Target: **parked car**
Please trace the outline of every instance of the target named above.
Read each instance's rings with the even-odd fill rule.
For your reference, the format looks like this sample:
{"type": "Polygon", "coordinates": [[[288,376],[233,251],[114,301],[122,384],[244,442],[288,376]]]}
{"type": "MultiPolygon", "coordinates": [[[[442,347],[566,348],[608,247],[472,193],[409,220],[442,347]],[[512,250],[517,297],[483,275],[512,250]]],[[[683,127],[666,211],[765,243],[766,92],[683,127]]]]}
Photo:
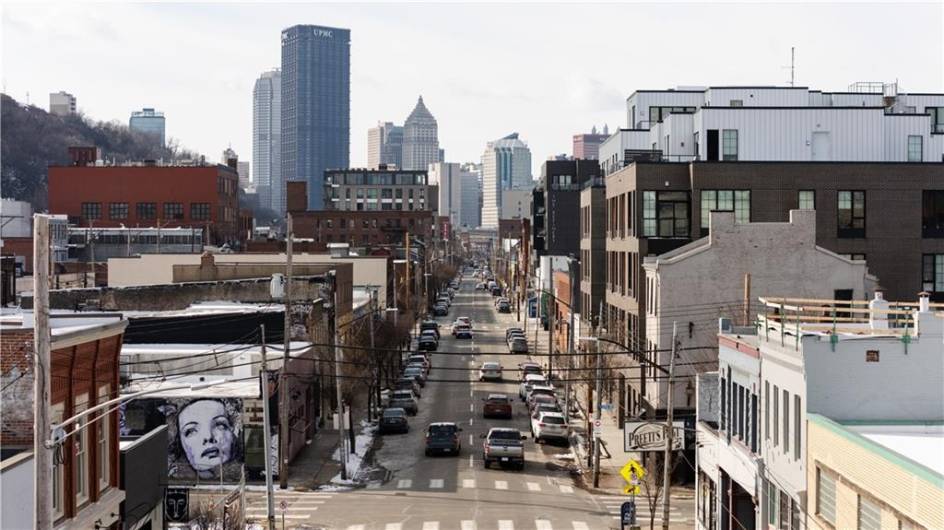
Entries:
{"type": "Polygon", "coordinates": [[[509,302],[507,301],[502,301],[498,303],[496,307],[499,313],[511,313],[511,306],[509,302]]]}
{"type": "Polygon", "coordinates": [[[414,378],[421,387],[425,387],[426,381],[426,375],[422,367],[417,366],[411,367],[407,366],[403,372],[403,376],[407,378],[414,378]]]}
{"type": "Polygon", "coordinates": [[[447,454],[458,456],[461,451],[461,443],[459,434],[462,430],[456,423],[450,422],[437,422],[429,425],[427,429],[425,441],[425,455],[429,456],[435,453],[447,454]]]}
{"type": "Polygon", "coordinates": [[[517,337],[512,339],[509,343],[509,349],[510,353],[515,354],[521,353],[523,354],[527,354],[529,350],[528,344],[526,339],[517,337]]]}
{"type": "Polygon", "coordinates": [[[400,378],[395,381],[393,387],[393,391],[400,390],[407,390],[412,391],[416,398],[421,398],[421,391],[419,383],[414,378],[404,377],[405,378],[400,378]]]}
{"type": "Polygon", "coordinates": [[[509,419],[513,417],[512,403],[510,398],[506,395],[502,394],[490,394],[484,399],[483,414],[483,418],[493,418],[497,417],[509,419]]]}
{"type": "Polygon", "coordinates": [[[547,380],[543,375],[537,374],[527,374],[519,387],[519,396],[523,402],[530,392],[533,385],[547,385],[547,380]]]}
{"type": "Polygon", "coordinates": [[[436,321],[429,320],[421,322],[420,326],[420,330],[421,334],[428,331],[431,331],[435,333],[437,339],[441,338],[440,337],[439,325],[436,321]]]}
{"type": "Polygon", "coordinates": [[[524,382],[526,375],[543,375],[543,371],[542,367],[538,363],[532,362],[526,362],[519,364],[519,381],[524,382]]]}
{"type": "Polygon", "coordinates": [[[484,437],[483,450],[483,463],[486,470],[493,463],[497,463],[502,466],[514,466],[521,470],[525,468],[525,455],[522,441],[528,438],[515,429],[507,428],[491,428],[484,437]]]}
{"type": "Polygon", "coordinates": [[[458,339],[464,338],[468,339],[472,339],[473,335],[471,326],[463,324],[461,324],[453,328],[453,335],[458,339]]]}
{"type": "Polygon", "coordinates": [[[417,363],[421,363],[425,366],[427,373],[432,369],[431,362],[427,356],[423,354],[411,354],[407,360],[407,364],[417,363]]]}
{"type": "Polygon", "coordinates": [[[563,414],[554,412],[541,412],[537,418],[532,418],[531,424],[531,428],[535,441],[540,442],[552,439],[556,440],[567,441],[569,437],[569,426],[563,414]]]}
{"type": "Polygon", "coordinates": [[[527,403],[529,413],[532,413],[539,404],[558,405],[558,401],[555,394],[537,393],[533,392],[529,397],[527,403]]]}
{"type": "Polygon", "coordinates": [[[506,329],[506,342],[510,339],[512,334],[519,334],[524,335],[524,332],[522,328],[518,327],[511,327],[506,329]]]}
{"type": "Polygon", "coordinates": [[[409,415],[415,416],[418,412],[418,405],[416,400],[413,395],[412,391],[406,390],[398,390],[393,392],[390,401],[390,408],[401,408],[406,411],[409,415]]]}
{"type": "Polygon", "coordinates": [[[436,301],[437,304],[443,304],[447,306],[448,307],[450,307],[452,302],[451,298],[449,296],[443,295],[444,296],[439,296],[436,301]]]}
{"type": "Polygon", "coordinates": [[[466,316],[461,316],[456,319],[456,321],[454,324],[461,324],[468,325],[471,329],[472,325],[472,321],[470,317],[466,316]]]}
{"type": "Polygon", "coordinates": [[[538,417],[540,413],[545,412],[555,412],[563,414],[562,408],[559,403],[555,401],[554,403],[544,403],[538,402],[535,407],[532,408],[531,413],[531,417],[534,418],[538,417]]]}
{"type": "Polygon", "coordinates": [[[427,365],[421,361],[412,361],[414,362],[409,362],[405,365],[404,370],[411,369],[418,369],[424,378],[428,378],[429,372],[427,365]]]}
{"type": "Polygon", "coordinates": [[[492,296],[500,296],[502,295],[502,291],[501,287],[497,286],[496,286],[491,289],[491,292],[492,296]]]}
{"type": "Polygon", "coordinates": [[[482,381],[488,380],[495,381],[502,381],[502,366],[497,362],[488,361],[482,364],[479,371],[479,380],[482,381]]]}
{"type": "Polygon", "coordinates": [[[438,341],[434,337],[428,336],[421,336],[418,341],[417,349],[421,351],[436,351],[438,348],[438,341]]]}
{"type": "Polygon", "coordinates": [[[433,311],[434,316],[448,316],[448,307],[444,304],[435,304],[433,311]]]}
{"type": "Polygon", "coordinates": [[[420,338],[427,337],[433,340],[438,344],[440,340],[440,338],[437,333],[432,330],[424,330],[426,331],[421,331],[420,338]]]}
{"type": "Polygon", "coordinates": [[[394,408],[388,408],[383,411],[379,423],[379,434],[404,433],[409,432],[409,427],[407,419],[407,411],[403,408],[398,407],[394,408]]]}

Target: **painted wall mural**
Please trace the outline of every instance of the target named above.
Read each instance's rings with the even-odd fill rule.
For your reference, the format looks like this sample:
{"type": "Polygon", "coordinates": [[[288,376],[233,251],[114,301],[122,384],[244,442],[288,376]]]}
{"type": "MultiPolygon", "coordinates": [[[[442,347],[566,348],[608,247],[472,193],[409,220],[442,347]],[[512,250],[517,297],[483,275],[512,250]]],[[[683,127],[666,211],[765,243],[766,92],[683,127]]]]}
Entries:
{"type": "Polygon", "coordinates": [[[219,481],[221,477],[226,482],[239,482],[245,457],[243,438],[242,399],[201,397],[203,398],[175,398],[143,399],[132,401],[123,406],[120,411],[120,429],[122,435],[141,435],[160,424],[166,424],[168,428],[168,479],[175,482],[195,483],[202,481],[219,481]]]}

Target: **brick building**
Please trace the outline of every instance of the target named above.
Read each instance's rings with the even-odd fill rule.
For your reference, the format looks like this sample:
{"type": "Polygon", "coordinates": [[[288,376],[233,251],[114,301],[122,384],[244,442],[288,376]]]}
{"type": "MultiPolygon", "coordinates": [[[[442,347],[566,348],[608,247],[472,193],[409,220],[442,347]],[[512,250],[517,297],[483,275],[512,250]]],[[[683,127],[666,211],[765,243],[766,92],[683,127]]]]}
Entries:
{"type": "MultiPolygon", "coordinates": [[[[119,489],[118,474],[119,439],[118,434],[118,410],[112,410],[104,416],[89,417],[79,422],[78,429],[60,445],[61,455],[71,455],[54,464],[52,488],[55,527],[93,528],[98,520],[106,527],[117,519],[124,492],[119,489]]],[[[99,403],[117,397],[119,381],[118,360],[127,320],[109,314],[95,318],[51,318],[52,338],[50,402],[52,421],[59,422],[99,403]]],[[[0,344],[0,362],[3,414],[0,442],[5,457],[18,456],[33,450],[33,374],[34,332],[27,322],[17,326],[4,324],[0,344]]],[[[23,484],[24,491],[32,491],[32,486],[23,484]]]]}
{"type": "Polygon", "coordinates": [[[293,215],[293,226],[296,238],[313,240],[315,244],[326,248],[327,243],[348,243],[352,246],[362,247],[369,246],[403,245],[405,234],[410,234],[429,241],[435,233],[435,219],[434,212],[430,210],[367,210],[361,211],[335,210],[309,211],[305,202],[307,184],[303,182],[287,182],[288,211],[293,215]]]}
{"type": "Polygon", "coordinates": [[[151,161],[136,165],[96,165],[79,149],[71,149],[73,164],[69,166],[50,166],[48,176],[49,209],[51,213],[68,215],[70,222],[79,226],[116,227],[203,227],[209,232],[208,242],[215,245],[230,244],[246,239],[245,226],[240,226],[240,213],[238,203],[238,176],[235,168],[222,165],[160,165],[151,161]]]}

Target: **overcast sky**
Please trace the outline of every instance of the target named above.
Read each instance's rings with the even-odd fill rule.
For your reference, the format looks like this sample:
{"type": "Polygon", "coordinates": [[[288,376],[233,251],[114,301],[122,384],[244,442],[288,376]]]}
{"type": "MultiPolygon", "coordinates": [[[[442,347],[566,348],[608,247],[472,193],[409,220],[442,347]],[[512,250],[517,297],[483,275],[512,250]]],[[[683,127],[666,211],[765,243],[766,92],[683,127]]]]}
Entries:
{"type": "Polygon", "coordinates": [[[2,89],[16,99],[48,108],[48,93],[64,89],[77,97],[79,108],[94,119],[127,121],[132,110],[151,106],[166,113],[167,135],[215,160],[229,143],[244,160],[251,160],[252,87],[260,73],[280,64],[280,30],[294,24],[316,24],[352,29],[351,166],[366,166],[366,129],[380,120],[402,123],[420,94],[438,121],[440,141],[448,161],[478,161],[487,141],[517,131],[531,147],[536,175],[542,160],[555,153],[570,153],[572,135],[608,123],[611,129],[626,125],[625,98],[635,90],[690,85],[783,85],[789,78],[790,46],[796,46],[796,84],[824,90],[845,90],[852,81],[898,81],[906,92],[944,92],[943,3],[825,4],[639,4],[249,4],[245,3],[89,4],[5,5],[2,9],[2,89]]]}

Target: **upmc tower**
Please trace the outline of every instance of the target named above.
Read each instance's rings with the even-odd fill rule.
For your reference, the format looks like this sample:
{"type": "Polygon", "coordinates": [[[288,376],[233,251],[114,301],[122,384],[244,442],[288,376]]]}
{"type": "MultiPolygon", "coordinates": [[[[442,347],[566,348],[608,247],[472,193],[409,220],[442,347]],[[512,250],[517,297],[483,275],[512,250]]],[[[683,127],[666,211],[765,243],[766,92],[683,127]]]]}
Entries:
{"type": "Polygon", "coordinates": [[[350,30],[310,25],[297,25],[283,31],[281,37],[282,49],[281,106],[282,156],[281,160],[282,186],[288,181],[307,181],[309,209],[320,210],[324,208],[323,195],[324,170],[329,169],[344,169],[349,167],[350,105],[350,30]]]}

